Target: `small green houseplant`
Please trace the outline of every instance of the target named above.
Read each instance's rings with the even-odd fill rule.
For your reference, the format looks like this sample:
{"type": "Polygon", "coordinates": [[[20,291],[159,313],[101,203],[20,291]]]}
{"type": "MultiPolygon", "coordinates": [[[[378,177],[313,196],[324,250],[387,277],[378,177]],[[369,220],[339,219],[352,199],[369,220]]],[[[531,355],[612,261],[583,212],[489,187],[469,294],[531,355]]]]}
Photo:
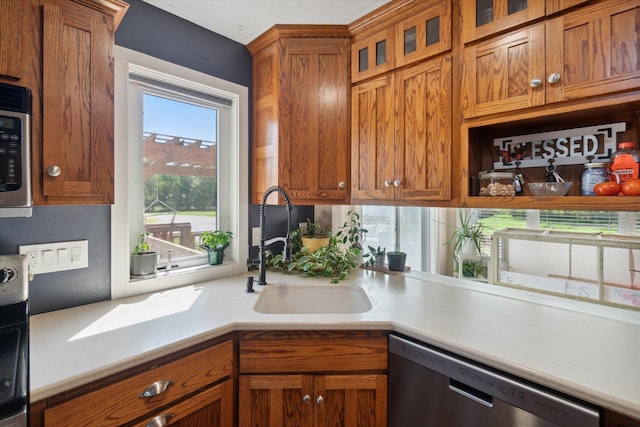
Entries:
{"type": "MultiPolygon", "coordinates": [[[[453,258],[454,268],[454,272],[458,272],[460,268],[459,262],[461,255],[474,256],[480,256],[486,241],[487,237],[484,230],[484,226],[481,223],[473,221],[471,213],[458,209],[458,225],[454,227],[454,231],[449,239],[445,244],[449,247],[453,258]]],[[[466,277],[476,277],[483,267],[481,262],[477,272],[474,263],[466,263],[463,267],[464,270],[463,275],[466,277]]]]}
{"type": "Polygon", "coordinates": [[[382,248],[379,246],[375,248],[369,245],[368,246],[369,252],[364,255],[365,260],[365,265],[370,267],[383,268],[385,264],[386,248],[382,248]]]}
{"type": "Polygon", "coordinates": [[[208,253],[209,265],[217,265],[222,264],[224,256],[224,251],[230,244],[233,237],[233,233],[229,231],[215,230],[217,231],[206,231],[201,234],[200,239],[200,247],[208,253]]]}
{"type": "Polygon", "coordinates": [[[141,232],[139,236],[139,242],[134,247],[131,259],[130,273],[132,277],[153,277],[157,275],[157,268],[158,256],[157,252],[150,250],[150,246],[147,240],[148,232],[141,232]]]}
{"type": "Polygon", "coordinates": [[[319,224],[308,219],[306,225],[293,232],[292,238],[300,237],[299,247],[306,247],[311,253],[321,247],[329,245],[329,240],[331,233],[329,229],[322,228],[319,224]]]}

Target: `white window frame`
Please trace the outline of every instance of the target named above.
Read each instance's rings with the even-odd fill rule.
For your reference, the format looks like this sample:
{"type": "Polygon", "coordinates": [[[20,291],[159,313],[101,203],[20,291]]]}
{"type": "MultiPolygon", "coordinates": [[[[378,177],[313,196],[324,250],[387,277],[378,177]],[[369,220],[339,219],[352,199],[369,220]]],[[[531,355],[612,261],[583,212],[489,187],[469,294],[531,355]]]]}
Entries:
{"type": "Polygon", "coordinates": [[[242,242],[248,242],[248,146],[248,88],[119,46],[114,47],[115,64],[115,144],[114,148],[115,166],[115,202],[111,208],[111,298],[114,299],[186,285],[239,274],[246,272],[246,261],[248,254],[248,246],[242,242]],[[137,66],[145,68],[199,85],[214,88],[220,96],[232,100],[231,114],[233,123],[230,140],[234,142],[230,155],[230,166],[233,179],[226,195],[230,201],[229,216],[220,223],[220,228],[234,232],[234,240],[226,252],[225,263],[218,266],[200,266],[159,273],[158,277],[144,280],[129,280],[130,256],[135,240],[131,236],[137,227],[131,219],[131,210],[136,209],[132,200],[139,196],[143,186],[142,180],[138,190],[129,187],[130,173],[142,174],[133,167],[140,164],[141,149],[135,150],[135,144],[128,143],[143,133],[129,122],[129,71],[137,66]]]}

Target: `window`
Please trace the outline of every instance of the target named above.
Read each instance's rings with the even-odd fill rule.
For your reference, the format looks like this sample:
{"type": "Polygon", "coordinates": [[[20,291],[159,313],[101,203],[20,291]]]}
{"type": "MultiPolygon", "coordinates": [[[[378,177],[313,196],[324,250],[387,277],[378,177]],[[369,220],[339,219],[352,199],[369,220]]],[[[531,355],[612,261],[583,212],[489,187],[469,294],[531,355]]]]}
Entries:
{"type": "Polygon", "coordinates": [[[240,242],[247,241],[247,215],[246,206],[248,199],[248,92],[247,88],[116,46],[116,200],[112,212],[112,272],[112,298],[163,289],[239,273],[246,270],[247,247],[240,242]],[[159,255],[159,277],[145,280],[129,280],[129,255],[142,232],[148,233],[148,243],[159,255]],[[225,253],[225,262],[222,266],[209,267],[207,256],[199,247],[199,235],[204,231],[218,229],[233,232],[235,238],[225,253]],[[169,252],[171,256],[171,268],[165,269],[169,252]]]}

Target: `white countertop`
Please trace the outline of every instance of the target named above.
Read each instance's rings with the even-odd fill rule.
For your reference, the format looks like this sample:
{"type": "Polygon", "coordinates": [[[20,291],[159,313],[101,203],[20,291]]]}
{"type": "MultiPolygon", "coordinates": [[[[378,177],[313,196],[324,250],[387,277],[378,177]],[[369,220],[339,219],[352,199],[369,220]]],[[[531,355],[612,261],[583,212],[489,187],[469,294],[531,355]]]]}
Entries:
{"type": "MultiPolygon", "coordinates": [[[[521,299],[527,293],[422,273],[392,276],[359,269],[340,284],[357,284],[365,290],[374,306],[369,312],[357,314],[262,314],[254,311],[253,306],[261,291],[260,285],[253,294],[245,293],[245,275],[124,299],[93,304],[32,316],[30,320],[31,368],[31,398],[34,402],[116,372],[234,330],[269,329],[387,329],[396,331],[524,378],[633,417],[640,419],[640,313],[583,303],[566,303],[556,298],[532,296],[543,302],[532,302],[521,299]]],[[[266,279],[273,284],[314,283],[330,285],[328,279],[285,275],[269,272],[266,279]]]]}

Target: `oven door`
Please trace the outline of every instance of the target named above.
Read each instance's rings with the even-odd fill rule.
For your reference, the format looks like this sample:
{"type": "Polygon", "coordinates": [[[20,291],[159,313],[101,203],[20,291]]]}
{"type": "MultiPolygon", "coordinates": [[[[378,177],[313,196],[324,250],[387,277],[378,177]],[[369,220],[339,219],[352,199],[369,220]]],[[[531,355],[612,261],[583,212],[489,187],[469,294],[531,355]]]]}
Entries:
{"type": "Polygon", "coordinates": [[[0,427],[27,427],[27,411],[26,406],[22,406],[24,407],[16,413],[12,415],[7,414],[6,416],[0,417],[0,427]]]}
{"type": "Polygon", "coordinates": [[[9,419],[26,410],[27,402],[28,374],[28,347],[27,322],[21,322],[19,323],[0,327],[0,427],[19,425],[21,424],[4,424],[4,420],[9,419]]]}

